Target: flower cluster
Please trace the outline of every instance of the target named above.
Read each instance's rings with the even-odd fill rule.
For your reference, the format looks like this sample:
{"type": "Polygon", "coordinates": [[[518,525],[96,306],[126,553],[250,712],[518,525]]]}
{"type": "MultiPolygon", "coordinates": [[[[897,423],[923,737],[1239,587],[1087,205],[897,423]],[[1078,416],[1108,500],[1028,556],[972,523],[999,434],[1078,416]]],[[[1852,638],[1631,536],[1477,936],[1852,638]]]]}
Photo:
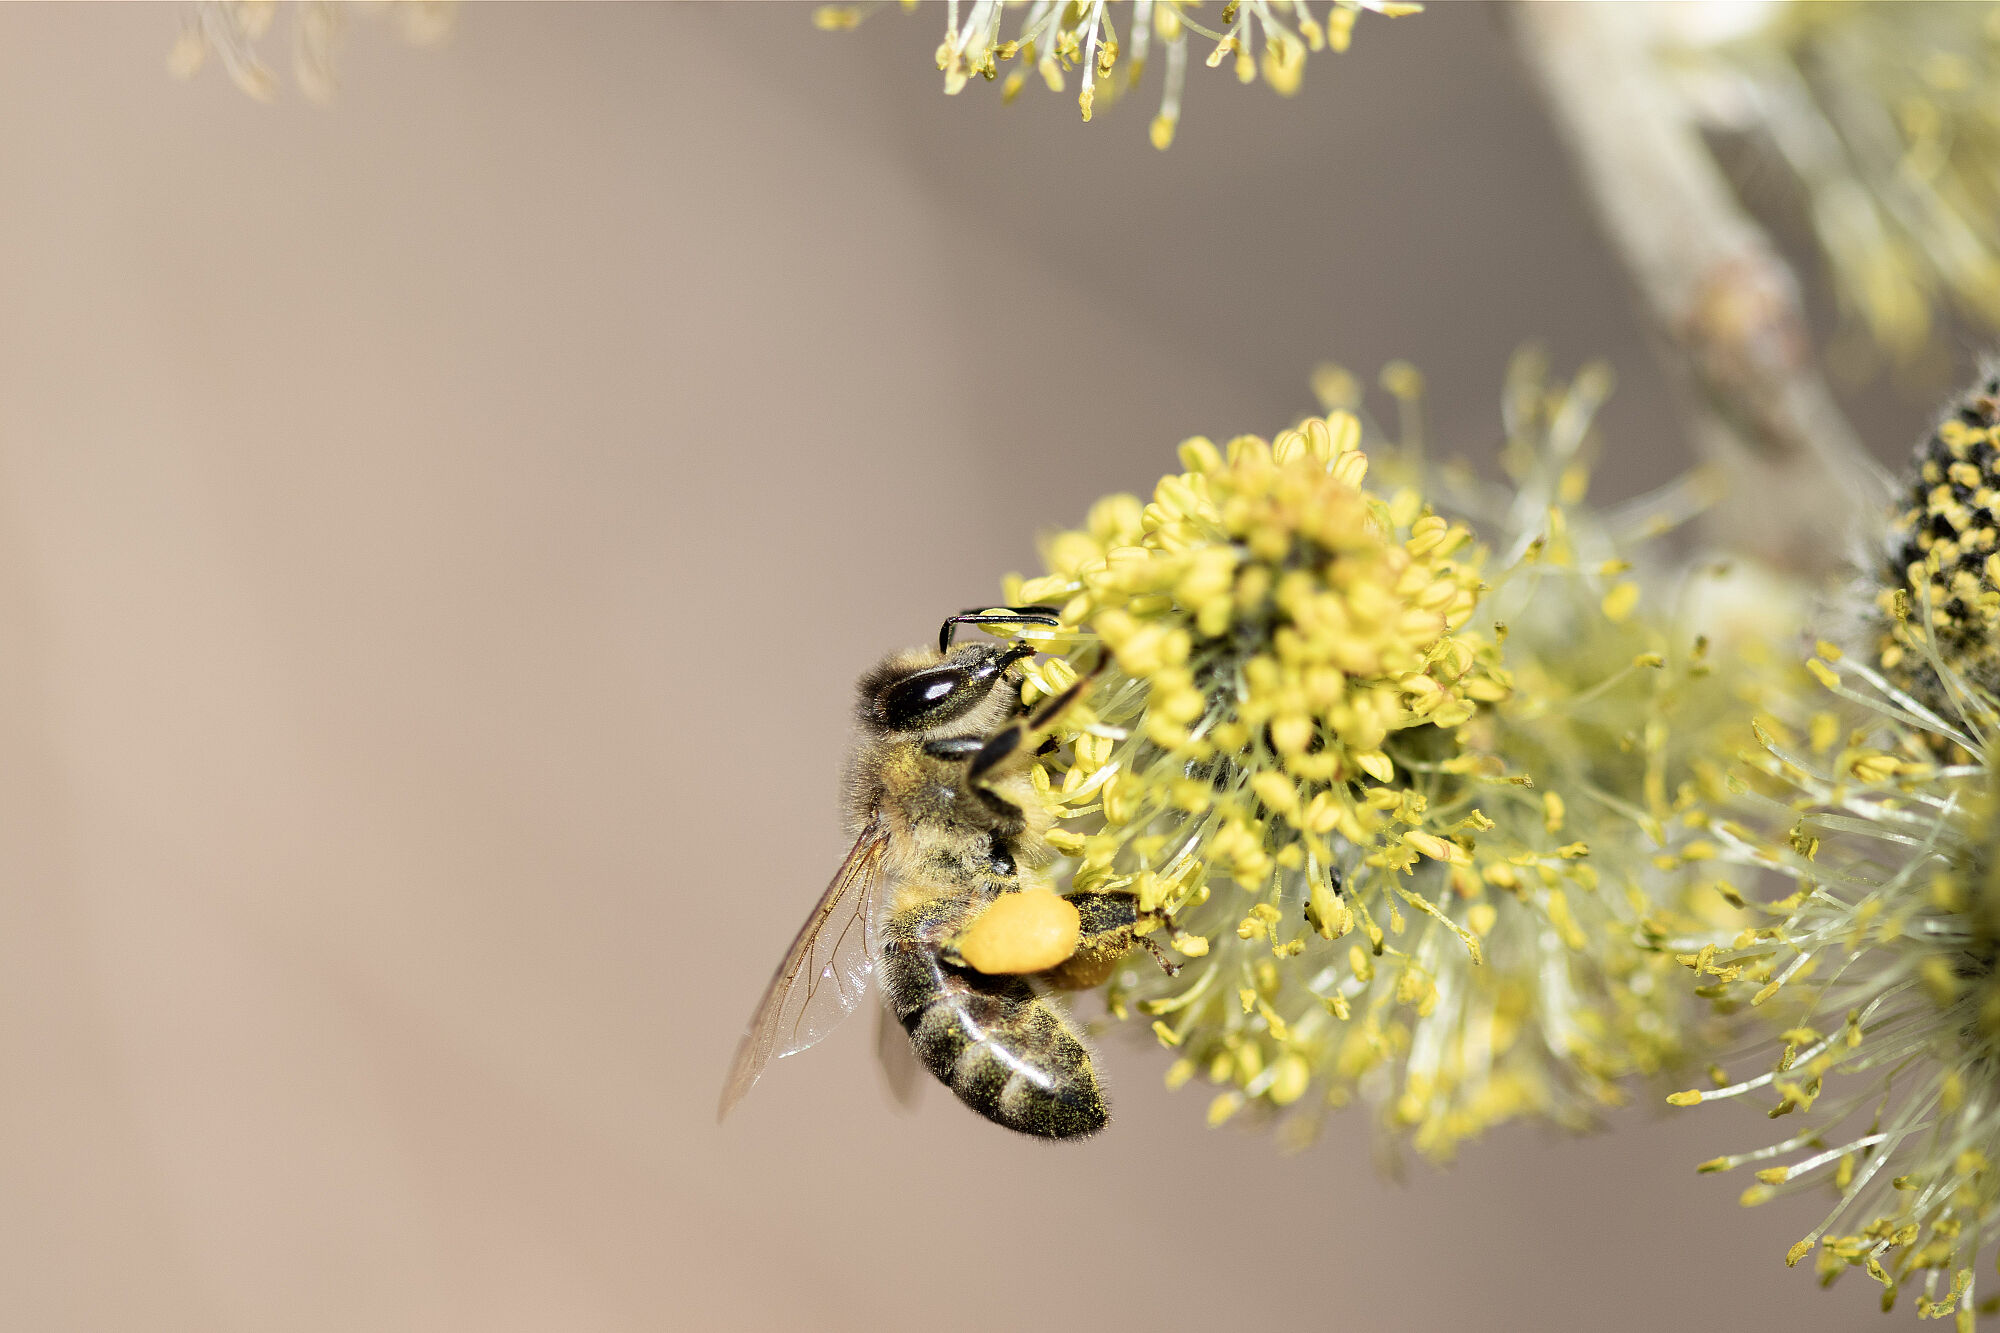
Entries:
{"type": "MultiPolygon", "coordinates": [[[[1008,5],[999,0],[973,0],[962,8],[953,0],[937,57],[948,95],[960,92],[972,79],[1001,80],[1003,101],[1011,101],[1033,76],[1060,94],[1071,74],[1078,75],[1081,118],[1090,121],[1097,98],[1114,99],[1140,84],[1154,41],[1160,44],[1166,67],[1160,106],[1149,131],[1156,149],[1168,149],[1176,133],[1191,40],[1214,43],[1204,60],[1212,68],[1229,61],[1241,83],[1259,78],[1286,97],[1299,89],[1308,52],[1347,50],[1357,15],[1364,9],[1392,16],[1418,11],[1422,5],[1391,0],[1334,0],[1321,21],[1303,0],[1227,0],[1220,12],[1219,29],[1205,25],[1193,0],[1137,0],[1127,11],[1121,40],[1120,19],[1107,0],[1029,0],[1008,5]],[[1011,6],[1020,17],[1007,34],[1006,12],[1011,6]],[[1003,78],[1000,67],[1019,61],[1003,78]]],[[[843,4],[820,7],[814,19],[825,30],[845,30],[855,27],[876,6],[843,4]]]]}
{"type": "Polygon", "coordinates": [[[1510,398],[1517,485],[1496,496],[1461,478],[1468,509],[1495,508],[1510,560],[1489,590],[1480,579],[1489,556],[1466,526],[1432,510],[1412,485],[1370,493],[1358,417],[1338,409],[1275,438],[1183,445],[1185,472],[1162,480],[1151,504],[1113,496],[1046,548],[1051,574],[1009,587],[1010,600],[1061,604],[1064,628],[1044,633],[1034,688],[1054,694],[1094,665],[1099,679],[1065,746],[1037,775],[1061,823],[1052,840],[1076,859],[1076,888],[1128,888],[1172,924],[1172,945],[1189,960],[1173,978],[1147,963],[1127,963],[1105,986],[1113,1013],[1147,1019],[1161,1042],[1180,1051],[1169,1082],[1209,1081],[1212,1123],[1252,1106],[1280,1115],[1288,1138],[1310,1135],[1324,1110],[1365,1098],[1422,1152],[1441,1158],[1486,1127],[1529,1113],[1580,1126],[1618,1098],[1617,1079],[1671,1061],[1696,1010],[1647,941],[1723,900],[1704,885],[1699,808],[1722,775],[1697,763],[1736,704],[1715,648],[1645,613],[1625,544],[1672,522],[1690,499],[1687,486],[1608,525],[1584,510],[1581,450],[1605,376],[1553,393],[1525,366],[1510,398]]]}
{"type": "Polygon", "coordinates": [[[1880,669],[1823,641],[1808,666],[1825,692],[1823,708],[1782,722],[1766,717],[1737,782],[1740,816],[1716,826],[1728,859],[1790,881],[1794,891],[1758,908],[1762,920],[1730,940],[1715,940],[1681,956],[1719,1006],[1761,1008],[1781,1032],[1776,1053],[1756,1076],[1674,1096],[1683,1105],[1757,1094],[1798,1128],[1781,1142],[1704,1163],[1704,1171],[1757,1166],[1742,1202],[1751,1206],[1788,1191],[1828,1184],[1837,1198],[1829,1214],[1788,1253],[1793,1265],[1815,1250],[1823,1282],[1858,1266],[1882,1285],[1885,1310],[1906,1286],[1919,1286],[1918,1313],[1973,1325],[1976,1257],[2000,1236],[2000,790],[1992,765],[2000,666],[1992,477],[1996,382],[1990,375],[1962,398],[1918,449],[1904,505],[1894,514],[1868,641],[1880,669]]]}
{"type": "MultiPolygon", "coordinates": [[[[1802,190],[1810,225],[1832,272],[1845,312],[1880,346],[1900,360],[1931,345],[1942,309],[2000,329],[2000,10],[1989,4],[1871,3],[1691,6],[1696,18],[1679,24],[1693,40],[1666,46],[1665,55],[1712,124],[1756,135],[1776,151],[1802,190]],[[1700,16],[1726,15],[1728,31],[1700,34],[1700,16]]],[[[1669,29],[1686,14],[1663,14],[1669,29]]]]}
{"type": "MultiPolygon", "coordinates": [[[[1815,1248],[1823,1281],[1860,1266],[1883,1285],[1886,1309],[1906,1283],[1921,1279],[1920,1313],[1972,1323],[1974,1255],[1993,1237],[2000,1199],[1991,1162],[2000,1162],[2000,982],[2000,867],[1993,829],[2000,808],[1987,755],[1991,720],[1938,714],[1873,669],[1823,643],[1811,667],[1832,697],[1796,731],[1766,719],[1739,785],[1739,799],[1753,814],[1716,826],[1727,856],[1748,866],[1789,876],[1796,891],[1760,908],[1764,922],[1681,957],[1720,1005],[1762,1007],[1782,1030],[1782,1048],[1762,1073],[1734,1083],[1716,1069],[1717,1088],[1675,1094],[1680,1106],[1759,1093],[1797,1129],[1777,1144],[1704,1163],[1707,1172],[1757,1165],[1757,1180],[1741,1198],[1749,1206],[1809,1185],[1830,1183],[1838,1198],[1831,1211],[1787,1256],[1794,1265],[1815,1248]],[[1974,759],[1940,764],[1943,751],[1974,759]]],[[[1969,688],[1942,658],[1931,667],[1953,692],[1969,688]]]]}

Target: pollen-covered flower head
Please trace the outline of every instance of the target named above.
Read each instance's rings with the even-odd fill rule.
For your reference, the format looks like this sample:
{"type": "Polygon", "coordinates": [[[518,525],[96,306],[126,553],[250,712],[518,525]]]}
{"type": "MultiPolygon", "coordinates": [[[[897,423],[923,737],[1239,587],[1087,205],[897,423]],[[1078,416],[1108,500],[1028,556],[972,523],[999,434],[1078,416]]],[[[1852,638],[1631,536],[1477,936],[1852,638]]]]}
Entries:
{"type": "Polygon", "coordinates": [[[1875,600],[1880,619],[1879,661],[1892,680],[1942,714],[2000,696],[2000,371],[1991,371],[1950,407],[1938,425],[1918,446],[1890,532],[1875,600]],[[1972,690],[1955,701],[1943,678],[1926,659],[1931,647],[1972,690]]]}
{"type": "MultiPolygon", "coordinates": [[[[1062,629],[1024,632],[1054,652],[1030,676],[1049,694],[1096,666],[1096,685],[1065,746],[1040,769],[1079,888],[1128,889],[1171,922],[1171,943],[1189,962],[1172,978],[1142,958],[1118,968],[1106,986],[1113,1013],[1149,1019],[1159,1040],[1182,1051],[1169,1080],[1208,1079],[1214,1122],[1255,1104],[1306,1135],[1325,1109],[1367,1097],[1391,1127],[1437,1157],[1489,1126],[1526,1113],[1580,1125],[1617,1096],[1613,1080],[1672,1058],[1691,1005],[1659,973],[1673,965],[1645,949],[1646,929],[1668,930],[1703,855],[1687,816],[1698,781],[1678,719],[1689,698],[1727,689],[1691,633],[1677,642],[1641,604],[1617,536],[1580,509],[1583,476],[1573,466],[1596,400],[1595,380],[1576,392],[1517,392],[1516,437],[1530,480],[1498,497],[1467,487],[1473,506],[1497,498],[1510,560],[1490,596],[1522,614],[1502,630],[1481,600],[1488,552],[1408,485],[1378,495],[1365,488],[1360,420],[1338,409],[1275,438],[1183,445],[1185,472],[1162,480],[1151,504],[1116,496],[1095,506],[1086,527],[1048,542],[1049,575],[1009,587],[1010,599],[1062,605],[1062,629]]],[[[1672,501],[1632,515],[1637,531],[1670,514],[1672,501]]]]}
{"type": "MultiPolygon", "coordinates": [[[[1391,16],[1420,11],[1421,4],[1389,0],[1335,0],[1317,18],[1306,0],[1228,0],[1219,10],[1219,27],[1209,26],[1195,0],[1142,0],[1115,8],[1105,0],[969,0],[963,7],[954,0],[947,7],[946,32],[935,57],[948,94],[958,94],[972,79],[1000,80],[1003,101],[1010,101],[1033,79],[1060,94],[1075,73],[1082,119],[1091,120],[1096,99],[1113,100],[1139,85],[1156,42],[1166,65],[1160,104],[1149,131],[1155,148],[1169,148],[1177,128],[1190,46],[1206,47],[1205,62],[1210,68],[1228,63],[1242,84],[1262,79],[1283,96],[1298,91],[1309,53],[1346,51],[1358,13],[1366,9],[1391,16]]],[[[877,4],[833,4],[818,8],[814,18],[821,28],[839,31],[856,27],[877,4]]]]}
{"type": "Polygon", "coordinates": [[[1836,1200],[1824,1221],[1790,1249],[1791,1264],[1815,1250],[1824,1282],[1858,1266],[1882,1284],[1885,1309],[1906,1286],[1919,1287],[1918,1312],[1973,1323],[1975,1260],[2000,1237],[2000,790],[1994,773],[1997,599],[1991,568],[1994,381],[1989,377],[1959,402],[1919,449],[1905,507],[1894,514],[1872,641],[1880,669],[1824,641],[1808,665],[1824,693],[1783,720],[1766,717],[1738,784],[1740,816],[1717,826],[1728,856],[1754,871],[1788,877],[1794,891],[1763,906],[1756,927],[1682,955],[1720,1006],[1758,1008],[1781,1034],[1767,1068],[1735,1083],[1717,1069],[1715,1089],[1677,1094],[1679,1105],[1754,1096],[1794,1131],[1773,1145],[1713,1160],[1702,1169],[1759,1168],[1742,1201],[1754,1205],[1785,1191],[1829,1186],[1836,1200]]]}

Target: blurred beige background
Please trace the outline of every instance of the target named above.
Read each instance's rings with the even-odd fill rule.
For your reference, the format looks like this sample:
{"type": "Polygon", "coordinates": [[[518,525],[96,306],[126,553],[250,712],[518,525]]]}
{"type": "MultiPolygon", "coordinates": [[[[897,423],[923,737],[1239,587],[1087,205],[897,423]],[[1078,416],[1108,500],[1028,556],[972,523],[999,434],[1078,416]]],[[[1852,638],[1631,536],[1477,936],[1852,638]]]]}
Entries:
{"type": "MultiPolygon", "coordinates": [[[[335,106],[248,101],[212,67],[189,85],[166,76],[172,8],[3,8],[0,32],[0,1327],[28,1330],[1174,1329],[1566,1329],[1880,1325],[1867,1291],[1819,1292],[1780,1258],[1814,1209],[1739,1211],[1736,1181],[1696,1178],[1696,1160],[1768,1138],[1762,1117],[1624,1112],[1614,1133],[1573,1144],[1518,1130],[1474,1146],[1452,1172],[1381,1173],[1358,1115],[1304,1158],[1201,1124],[1204,1096],[1160,1089],[1161,1055],[1133,1039],[1108,1043],[1118,1120],[1100,1141],[1062,1148],[1012,1141],[935,1093],[908,1119],[879,1090],[866,1022],[773,1069],[725,1129],[711,1123],[720,1076],[759,986],[843,850],[835,808],[851,678],[1033,560],[1033,537],[1107,490],[1150,486],[1184,434],[1275,430],[1305,410],[1312,363],[1413,357],[1428,373],[1441,446],[1482,456],[1495,439],[1500,370],[1522,337],[1546,337],[1560,367],[1601,353],[1620,368],[1609,491],[1636,491],[1685,461],[1624,293],[1486,10],[1362,22],[1352,54],[1315,60],[1295,102],[1196,68],[1180,142],[1164,156],[1145,143],[1149,101],[1078,124],[1070,98],[939,97],[929,62],[941,16],[882,13],[855,36],[819,34],[802,8],[469,7],[445,48],[409,50],[381,24],[355,25],[335,106]]],[[[1890,400],[1865,415],[1893,455],[1925,412],[1890,400]]]]}

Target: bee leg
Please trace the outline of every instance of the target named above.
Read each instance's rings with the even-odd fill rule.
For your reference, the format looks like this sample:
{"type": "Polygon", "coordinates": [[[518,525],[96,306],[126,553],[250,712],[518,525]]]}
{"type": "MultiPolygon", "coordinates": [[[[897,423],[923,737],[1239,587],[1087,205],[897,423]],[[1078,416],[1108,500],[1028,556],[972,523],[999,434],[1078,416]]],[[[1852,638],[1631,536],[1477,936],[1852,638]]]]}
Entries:
{"type": "Polygon", "coordinates": [[[1078,910],[1083,948],[1099,941],[1108,942],[1132,933],[1140,919],[1137,895],[1120,891],[1077,891],[1064,896],[1078,910]]]}
{"type": "Polygon", "coordinates": [[[1026,819],[1020,807],[984,787],[975,786],[971,789],[985,808],[990,834],[997,838],[1007,840],[1017,838],[1027,829],[1026,819]]]}
{"type": "Polygon", "coordinates": [[[1003,728],[984,739],[975,753],[971,756],[968,769],[968,780],[977,783],[987,773],[1010,756],[1020,747],[1025,735],[1023,727],[1016,722],[1003,728]]]}
{"type": "Polygon", "coordinates": [[[1169,977],[1176,976],[1183,965],[1173,960],[1152,936],[1151,932],[1156,925],[1164,924],[1170,929],[1177,928],[1171,913],[1158,909],[1150,913],[1138,911],[1135,898],[1133,905],[1133,923],[1130,928],[1130,943],[1135,943],[1147,950],[1162,969],[1169,977]]]}
{"type": "Polygon", "coordinates": [[[1062,692],[1041,706],[1023,723],[1012,723],[989,736],[970,762],[967,776],[975,783],[986,773],[1017,751],[1028,737],[1043,730],[1073,704],[1087,689],[1100,668],[1093,667],[1062,692]]]}
{"type": "Polygon", "coordinates": [[[1160,946],[1139,929],[1168,918],[1162,913],[1141,913],[1136,895],[1123,892],[1082,892],[1066,894],[1065,899],[1078,909],[1080,934],[1077,948],[1069,960],[1046,975],[1050,983],[1065,989],[1085,989],[1101,983],[1136,944],[1147,949],[1170,976],[1178,972],[1180,965],[1170,960],[1160,946]]]}
{"type": "Polygon", "coordinates": [[[1183,964],[1171,960],[1161,946],[1148,935],[1134,935],[1136,942],[1150,952],[1158,964],[1169,977],[1177,976],[1183,964]]]}
{"type": "Polygon", "coordinates": [[[1034,712],[1027,725],[1032,730],[1041,730],[1052,722],[1081,696],[1102,669],[1102,659],[1080,675],[1078,679],[1060,694],[1055,696],[1034,712]]]}

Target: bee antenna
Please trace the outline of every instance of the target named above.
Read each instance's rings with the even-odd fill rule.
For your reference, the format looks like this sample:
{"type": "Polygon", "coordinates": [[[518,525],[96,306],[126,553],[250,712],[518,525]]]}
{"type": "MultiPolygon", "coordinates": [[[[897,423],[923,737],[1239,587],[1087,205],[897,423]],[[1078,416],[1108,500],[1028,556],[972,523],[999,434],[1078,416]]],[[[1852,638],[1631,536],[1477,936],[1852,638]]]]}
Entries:
{"type": "Polygon", "coordinates": [[[1060,625],[1059,608],[1042,605],[988,609],[975,608],[946,619],[941,626],[939,636],[939,651],[944,654],[949,651],[958,625],[974,625],[1027,624],[1055,627],[1060,625]]]}

